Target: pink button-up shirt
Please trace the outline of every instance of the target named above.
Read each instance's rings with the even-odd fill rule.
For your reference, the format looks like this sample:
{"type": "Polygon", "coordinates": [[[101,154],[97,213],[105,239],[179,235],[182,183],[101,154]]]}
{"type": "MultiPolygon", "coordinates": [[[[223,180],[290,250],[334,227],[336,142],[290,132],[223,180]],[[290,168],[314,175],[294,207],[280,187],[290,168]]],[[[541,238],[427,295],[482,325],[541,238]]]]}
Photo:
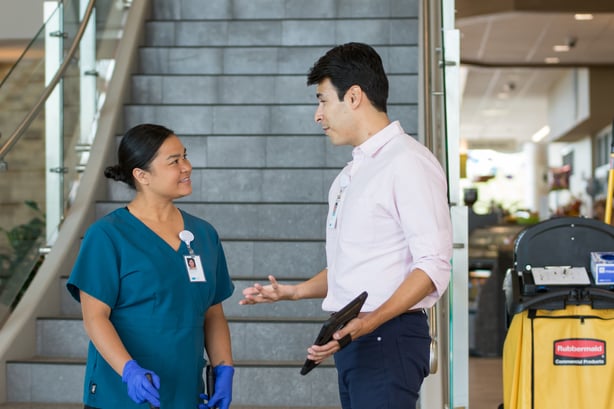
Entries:
{"type": "Polygon", "coordinates": [[[325,311],[336,311],[364,290],[370,293],[362,311],[372,311],[387,300],[412,270],[419,268],[431,278],[436,290],[411,308],[427,308],[435,304],[447,287],[450,278],[452,249],[452,230],[448,204],[446,177],[438,161],[428,149],[405,133],[398,122],[394,122],[353,150],[353,158],[337,177],[330,188],[326,238],[328,292],[322,306],[325,311]]]}

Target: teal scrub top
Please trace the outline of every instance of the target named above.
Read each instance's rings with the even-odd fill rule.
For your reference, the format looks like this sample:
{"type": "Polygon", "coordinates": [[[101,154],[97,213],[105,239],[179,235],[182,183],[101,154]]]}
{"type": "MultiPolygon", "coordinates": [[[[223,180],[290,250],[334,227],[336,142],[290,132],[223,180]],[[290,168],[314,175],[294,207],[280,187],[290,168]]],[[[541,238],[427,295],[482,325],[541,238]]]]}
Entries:
{"type": "MultiPolygon", "coordinates": [[[[80,302],[79,289],[103,302],[111,308],[110,319],[128,351],[141,367],[154,371],[161,378],[160,393],[161,408],[196,408],[199,402],[199,394],[203,392],[204,344],[204,317],[209,306],[219,303],[231,296],[234,288],[228,272],[225,256],[218,234],[209,223],[182,211],[184,229],[192,232],[195,238],[190,245],[196,255],[200,256],[205,276],[206,282],[190,282],[184,257],[190,253],[184,241],[176,251],[125,208],[120,208],[99,219],[86,232],[76,261],[67,283],[67,289],[76,300],[80,302]]],[[[90,342],[89,344],[84,386],[84,404],[103,409],[148,408],[147,404],[136,405],[127,394],[127,389],[120,376],[113,370],[90,342]]]]}

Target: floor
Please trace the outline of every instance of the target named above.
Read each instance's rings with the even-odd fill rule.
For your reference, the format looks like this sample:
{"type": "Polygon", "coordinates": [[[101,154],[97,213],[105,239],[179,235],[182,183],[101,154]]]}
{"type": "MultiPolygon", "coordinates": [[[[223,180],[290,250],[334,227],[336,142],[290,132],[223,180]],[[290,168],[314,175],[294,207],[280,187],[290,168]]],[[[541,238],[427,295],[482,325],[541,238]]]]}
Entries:
{"type": "Polygon", "coordinates": [[[488,358],[470,357],[469,362],[469,409],[497,409],[502,402],[502,358],[488,358]]]}

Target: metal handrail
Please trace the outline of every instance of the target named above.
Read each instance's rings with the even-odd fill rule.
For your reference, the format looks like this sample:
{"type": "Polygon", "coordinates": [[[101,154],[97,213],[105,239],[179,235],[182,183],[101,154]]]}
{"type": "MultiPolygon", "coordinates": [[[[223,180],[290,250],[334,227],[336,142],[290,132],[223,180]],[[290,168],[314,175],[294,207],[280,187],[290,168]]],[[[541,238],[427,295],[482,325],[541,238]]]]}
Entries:
{"type": "MultiPolygon", "coordinates": [[[[424,121],[424,136],[423,143],[427,147],[435,154],[435,128],[433,124],[435,113],[433,95],[437,95],[434,88],[440,85],[434,78],[433,72],[440,70],[434,62],[437,60],[437,51],[441,49],[436,46],[438,39],[434,32],[439,32],[439,27],[435,31],[432,26],[433,22],[437,21],[438,11],[429,0],[423,0],[421,8],[422,36],[423,45],[422,49],[421,62],[423,69],[423,84],[422,105],[424,121]]],[[[429,369],[430,374],[435,374],[439,368],[440,343],[439,334],[439,324],[438,320],[439,308],[438,304],[434,304],[428,311],[429,323],[429,329],[431,340],[430,346],[429,369]]],[[[438,157],[440,161],[443,159],[438,157]]]]}
{"type": "Polygon", "coordinates": [[[25,132],[36,117],[60,80],[62,78],[79,46],[82,37],[89,22],[96,0],[90,0],[86,9],[82,20],[77,31],[74,39],[60,67],[43,92],[41,96],[8,139],[0,148],[0,163],[3,162],[5,157],[25,132]]]}

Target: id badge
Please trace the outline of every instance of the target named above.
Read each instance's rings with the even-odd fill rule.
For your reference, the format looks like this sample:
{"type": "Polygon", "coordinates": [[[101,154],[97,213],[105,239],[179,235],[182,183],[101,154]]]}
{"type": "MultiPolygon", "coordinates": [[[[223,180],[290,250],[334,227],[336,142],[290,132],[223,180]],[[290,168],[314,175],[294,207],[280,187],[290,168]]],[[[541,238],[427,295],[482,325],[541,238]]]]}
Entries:
{"type": "Polygon", "coordinates": [[[186,271],[187,271],[190,282],[206,282],[205,276],[201,261],[200,256],[196,255],[187,255],[184,256],[186,271]]]}

